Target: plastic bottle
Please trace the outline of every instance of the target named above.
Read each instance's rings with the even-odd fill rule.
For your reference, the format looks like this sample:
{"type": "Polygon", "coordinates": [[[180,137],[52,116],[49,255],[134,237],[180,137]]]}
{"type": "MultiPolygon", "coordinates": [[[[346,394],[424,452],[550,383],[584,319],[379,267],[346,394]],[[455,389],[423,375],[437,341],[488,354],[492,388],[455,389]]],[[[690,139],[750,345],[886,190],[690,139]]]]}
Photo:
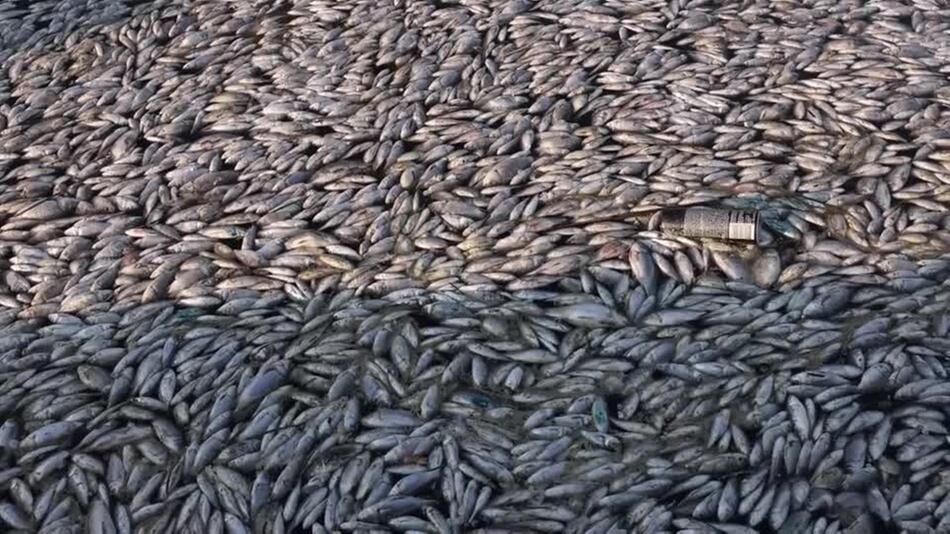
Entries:
{"type": "Polygon", "coordinates": [[[749,242],[758,242],[760,223],[758,211],[699,207],[684,208],[664,209],[660,215],[659,227],[662,232],[686,237],[705,238],[749,242]]]}

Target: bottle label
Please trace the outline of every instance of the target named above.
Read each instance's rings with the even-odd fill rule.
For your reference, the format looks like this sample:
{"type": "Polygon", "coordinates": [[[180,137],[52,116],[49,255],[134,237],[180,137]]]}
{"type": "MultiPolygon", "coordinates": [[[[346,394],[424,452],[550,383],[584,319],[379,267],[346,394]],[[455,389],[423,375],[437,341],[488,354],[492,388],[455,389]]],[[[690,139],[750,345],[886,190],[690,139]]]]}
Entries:
{"type": "Polygon", "coordinates": [[[729,212],[729,222],[728,239],[746,241],[755,241],[757,238],[758,214],[755,212],[734,210],[729,212]]]}
{"type": "Polygon", "coordinates": [[[687,210],[684,215],[682,231],[684,235],[694,237],[746,241],[755,241],[757,237],[757,213],[749,211],[737,210],[726,210],[703,208],[692,208],[687,210]]]}

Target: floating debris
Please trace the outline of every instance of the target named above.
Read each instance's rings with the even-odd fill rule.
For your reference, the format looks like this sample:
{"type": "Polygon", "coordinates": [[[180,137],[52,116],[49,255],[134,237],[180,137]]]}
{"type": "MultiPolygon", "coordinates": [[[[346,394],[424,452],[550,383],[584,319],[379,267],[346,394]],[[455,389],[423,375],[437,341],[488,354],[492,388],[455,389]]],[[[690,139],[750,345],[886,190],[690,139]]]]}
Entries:
{"type": "Polygon", "coordinates": [[[664,210],[659,213],[659,228],[665,232],[686,237],[718,239],[736,241],[758,242],[760,228],[759,215],[756,211],[727,210],[699,207],[664,210]]]}

